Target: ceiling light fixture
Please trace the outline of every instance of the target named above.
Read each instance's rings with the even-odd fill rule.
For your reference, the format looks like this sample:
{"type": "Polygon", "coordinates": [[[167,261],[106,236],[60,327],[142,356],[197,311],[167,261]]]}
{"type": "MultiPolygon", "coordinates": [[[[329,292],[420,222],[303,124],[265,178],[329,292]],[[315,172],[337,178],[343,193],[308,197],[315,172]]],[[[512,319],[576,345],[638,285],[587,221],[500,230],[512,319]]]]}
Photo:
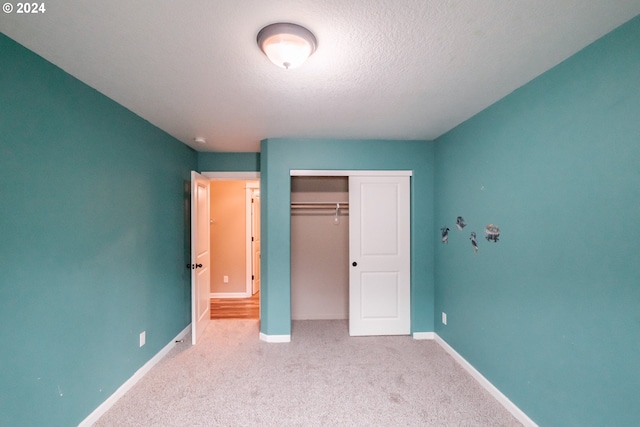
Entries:
{"type": "Polygon", "coordinates": [[[299,25],[291,23],[274,23],[263,28],[257,35],[257,42],[260,48],[270,60],[276,65],[286,69],[294,68],[303,64],[309,56],[315,52],[317,45],[316,37],[307,29],[299,25]]]}

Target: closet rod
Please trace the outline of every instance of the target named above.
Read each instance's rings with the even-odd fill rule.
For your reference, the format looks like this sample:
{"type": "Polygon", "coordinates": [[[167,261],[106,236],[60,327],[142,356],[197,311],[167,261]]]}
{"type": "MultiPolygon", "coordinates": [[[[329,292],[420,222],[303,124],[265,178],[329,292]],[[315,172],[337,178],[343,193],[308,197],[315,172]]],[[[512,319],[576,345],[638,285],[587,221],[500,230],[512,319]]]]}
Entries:
{"type": "Polygon", "coordinates": [[[332,209],[334,210],[338,208],[343,209],[349,209],[349,202],[333,202],[335,203],[329,202],[291,202],[291,209],[332,209]]]}

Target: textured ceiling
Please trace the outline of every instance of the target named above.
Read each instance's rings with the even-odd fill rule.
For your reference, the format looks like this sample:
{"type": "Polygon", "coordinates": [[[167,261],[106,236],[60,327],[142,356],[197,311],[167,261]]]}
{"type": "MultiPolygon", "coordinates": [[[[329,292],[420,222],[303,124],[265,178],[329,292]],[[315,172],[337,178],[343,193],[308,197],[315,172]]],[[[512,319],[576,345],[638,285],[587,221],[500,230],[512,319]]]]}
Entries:
{"type": "Polygon", "coordinates": [[[46,2],[46,13],[36,15],[0,14],[0,31],[197,150],[202,151],[259,151],[259,140],[271,137],[299,137],[365,139],[434,139],[636,15],[640,14],[640,0],[231,0],[58,0],[46,2]],[[272,65],[256,46],[256,33],[264,26],[281,20],[302,24],[316,34],[319,48],[303,67],[288,71],[272,65]],[[207,144],[195,144],[194,137],[205,137],[207,144]]]}

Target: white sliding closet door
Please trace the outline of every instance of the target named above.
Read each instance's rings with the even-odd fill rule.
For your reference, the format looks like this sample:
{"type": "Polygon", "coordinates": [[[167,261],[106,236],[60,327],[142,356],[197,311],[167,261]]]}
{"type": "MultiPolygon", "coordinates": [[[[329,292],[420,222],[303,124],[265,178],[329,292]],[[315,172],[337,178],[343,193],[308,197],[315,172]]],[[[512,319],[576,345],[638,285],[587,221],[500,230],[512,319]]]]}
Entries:
{"type": "Polygon", "coordinates": [[[374,335],[410,335],[410,176],[350,176],[349,181],[349,239],[350,245],[349,326],[350,336],[374,335]]]}

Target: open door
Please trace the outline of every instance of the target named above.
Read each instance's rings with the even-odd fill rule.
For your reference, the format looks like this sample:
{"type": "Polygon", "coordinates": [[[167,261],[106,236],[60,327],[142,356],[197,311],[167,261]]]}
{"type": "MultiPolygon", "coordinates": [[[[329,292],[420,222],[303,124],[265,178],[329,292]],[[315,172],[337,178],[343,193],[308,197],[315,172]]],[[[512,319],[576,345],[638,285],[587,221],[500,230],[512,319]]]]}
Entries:
{"type": "Polygon", "coordinates": [[[194,171],[191,171],[191,263],[190,267],[192,271],[191,276],[192,284],[191,288],[192,300],[192,343],[194,346],[210,322],[210,232],[209,228],[210,216],[210,196],[208,179],[194,171]]]}
{"type": "Polygon", "coordinates": [[[349,294],[349,332],[352,336],[375,335],[410,335],[410,176],[350,176],[349,181],[349,253],[350,257],[349,294]]]}

